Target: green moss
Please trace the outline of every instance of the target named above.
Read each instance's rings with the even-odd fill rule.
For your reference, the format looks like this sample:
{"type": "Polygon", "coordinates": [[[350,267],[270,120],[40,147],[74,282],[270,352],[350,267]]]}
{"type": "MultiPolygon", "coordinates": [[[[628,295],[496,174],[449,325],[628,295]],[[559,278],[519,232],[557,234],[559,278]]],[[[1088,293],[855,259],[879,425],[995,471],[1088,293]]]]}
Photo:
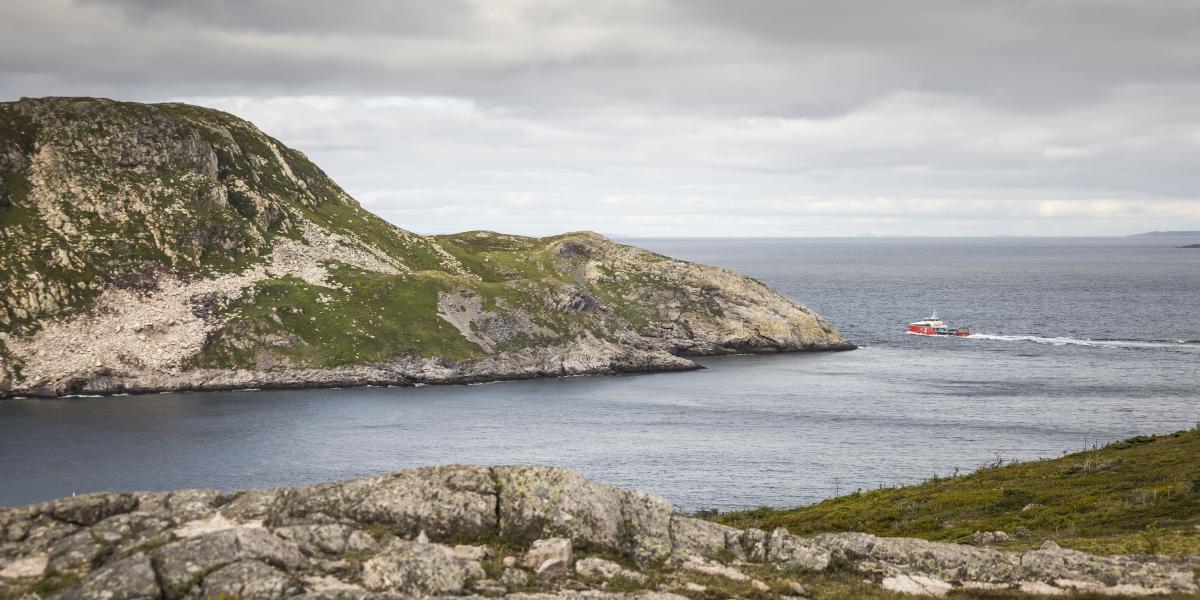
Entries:
{"type": "Polygon", "coordinates": [[[1160,553],[1179,556],[1200,553],[1200,469],[1200,431],[1194,430],[1159,436],[1140,436],[1102,448],[1053,459],[988,468],[966,476],[935,479],[920,485],[877,490],[827,500],[811,506],[787,510],[761,509],[720,515],[717,521],[739,527],[756,527],[768,530],[782,526],[799,535],[833,531],[860,531],[891,536],[907,536],[944,541],[967,541],[975,531],[1029,532],[1009,545],[1015,548],[1036,547],[1046,540],[1055,540],[1060,545],[1096,553],[1160,553]]]}
{"type": "Polygon", "coordinates": [[[205,346],[199,365],[210,367],[252,367],[262,350],[273,352],[301,366],[334,366],[385,361],[400,355],[437,356],[452,360],[480,356],[482,351],[437,315],[437,295],[452,288],[452,282],[438,275],[409,274],[391,275],[342,269],[335,269],[332,278],[342,289],[311,285],[294,278],[264,280],[257,285],[253,298],[233,308],[233,321],[205,346]]]}

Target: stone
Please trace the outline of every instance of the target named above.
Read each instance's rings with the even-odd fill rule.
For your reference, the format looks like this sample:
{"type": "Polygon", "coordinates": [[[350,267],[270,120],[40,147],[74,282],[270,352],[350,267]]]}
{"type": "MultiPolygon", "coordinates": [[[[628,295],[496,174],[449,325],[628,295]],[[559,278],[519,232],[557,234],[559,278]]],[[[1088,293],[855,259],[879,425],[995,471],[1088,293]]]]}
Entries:
{"type": "Polygon", "coordinates": [[[476,581],[471,584],[472,589],[479,593],[489,595],[504,595],[507,591],[507,587],[503,584],[495,580],[489,579],[482,579],[476,581]]]}
{"type": "Polygon", "coordinates": [[[794,580],[789,580],[787,583],[788,588],[791,593],[798,596],[808,596],[810,592],[804,585],[794,580]]]}
{"type": "Polygon", "coordinates": [[[522,587],[527,585],[529,580],[529,576],[527,572],[521,569],[509,566],[505,568],[501,576],[500,582],[505,585],[511,587],[522,587]]]}
{"type": "Polygon", "coordinates": [[[743,556],[745,560],[753,562],[767,562],[768,558],[770,534],[762,530],[754,528],[749,528],[741,532],[740,536],[737,536],[737,545],[741,550],[735,554],[743,556]]]}
{"type": "Polygon", "coordinates": [[[138,511],[158,517],[168,517],[179,522],[184,522],[198,519],[214,511],[216,503],[221,494],[214,490],[191,489],[168,492],[133,492],[134,497],[138,500],[138,511]]]}
{"type": "Polygon", "coordinates": [[[886,590],[915,595],[924,596],[943,597],[952,589],[952,585],[943,581],[920,575],[908,575],[902,574],[884,578],[880,586],[886,590]]]}
{"type": "Polygon", "coordinates": [[[749,577],[735,568],[712,560],[693,556],[683,561],[679,568],[686,570],[711,575],[721,576],[731,580],[741,582],[749,580],[749,577]]]}
{"type": "Polygon", "coordinates": [[[135,549],[151,545],[159,545],[172,541],[170,530],[176,522],[172,519],[150,512],[143,512],[139,504],[139,509],[133,512],[112,516],[98,523],[89,530],[94,538],[108,545],[116,547],[116,551],[124,555],[135,549]]]}
{"type": "Polygon", "coordinates": [[[203,598],[220,598],[225,597],[276,600],[299,593],[302,589],[299,582],[285,573],[260,561],[250,560],[230,564],[204,576],[201,588],[203,598]]]}
{"type": "Polygon", "coordinates": [[[512,567],[516,565],[517,561],[516,556],[505,556],[502,560],[502,565],[505,567],[512,567]]]}
{"type": "Polygon", "coordinates": [[[778,569],[797,571],[823,571],[828,568],[832,559],[832,553],[829,549],[804,538],[793,535],[784,528],[776,528],[766,541],[768,561],[778,569]]]}
{"type": "Polygon", "coordinates": [[[276,535],[296,542],[303,553],[310,557],[325,555],[364,554],[375,549],[377,544],[374,538],[358,529],[342,524],[323,524],[301,525],[280,527],[273,530],[276,535]]]}
{"type": "Polygon", "coordinates": [[[256,560],[287,571],[296,571],[309,564],[295,542],[278,537],[261,528],[247,528],[243,527],[219,531],[177,541],[153,550],[150,555],[158,573],[165,593],[172,597],[186,592],[198,577],[231,563],[246,560],[256,560]]]}
{"type": "Polygon", "coordinates": [[[684,586],[685,589],[689,591],[700,593],[706,592],[708,587],[701,584],[693,582],[687,582],[684,586]]]}
{"type": "Polygon", "coordinates": [[[731,527],[696,518],[675,516],[671,521],[671,535],[675,555],[680,558],[685,558],[692,555],[710,558],[716,557],[732,551],[736,553],[741,550],[739,543],[736,551],[730,548],[729,538],[740,539],[741,531],[731,527]]]}
{"type": "Polygon", "coordinates": [[[673,546],[671,527],[672,517],[672,506],[667,500],[644,492],[621,490],[620,495],[621,527],[620,536],[621,553],[630,558],[640,565],[652,565],[663,562],[670,558],[673,546]]]}
{"type": "Polygon", "coordinates": [[[36,555],[26,556],[15,559],[0,567],[0,578],[7,579],[32,578],[42,577],[48,563],[48,556],[44,554],[38,554],[36,555]]]}
{"type": "Polygon", "coordinates": [[[567,538],[549,538],[534,541],[527,552],[524,563],[527,568],[532,569],[537,577],[541,579],[559,579],[567,577],[572,560],[572,541],[567,538]]]}
{"type": "Polygon", "coordinates": [[[453,547],[453,552],[457,557],[469,560],[481,561],[492,557],[495,553],[488,546],[478,545],[466,545],[460,544],[453,547]]]}
{"type": "Polygon", "coordinates": [[[387,475],[310,488],[302,488],[286,495],[282,502],[288,515],[292,517],[313,514],[323,514],[365,523],[385,524],[406,537],[416,536],[423,531],[434,538],[449,537],[483,537],[497,532],[496,490],[490,469],[483,467],[450,465],[412,469],[387,475]]]}
{"type": "Polygon", "coordinates": [[[575,570],[577,574],[586,577],[594,577],[604,579],[611,579],[619,575],[623,569],[620,565],[614,562],[597,557],[586,557],[575,562],[575,570]]]}
{"type": "Polygon", "coordinates": [[[624,568],[620,564],[598,557],[586,557],[575,562],[575,572],[581,576],[609,580],[616,578],[621,578],[638,583],[643,583],[648,579],[644,574],[624,568]]]}
{"type": "Polygon", "coordinates": [[[377,555],[363,564],[362,580],[365,588],[374,591],[382,591],[404,594],[449,594],[462,592],[467,582],[487,578],[479,562],[456,558],[450,548],[436,544],[424,544],[395,538],[377,555]]]}
{"type": "Polygon", "coordinates": [[[1011,536],[1005,532],[1001,531],[985,532],[976,531],[972,537],[972,541],[977,545],[984,545],[1002,543],[1008,542],[1012,540],[1011,536]]]}
{"type": "Polygon", "coordinates": [[[82,583],[65,591],[58,600],[131,600],[141,598],[159,598],[162,592],[157,582],[156,575],[149,558],[143,554],[137,554],[109,564],[93,572],[84,579],[82,583]]]}
{"type": "Polygon", "coordinates": [[[137,498],[133,494],[95,493],[64,498],[44,503],[36,506],[42,513],[47,514],[58,520],[82,526],[91,526],[111,516],[135,510],[138,503],[137,498]]]}
{"type": "Polygon", "coordinates": [[[97,539],[89,529],[69,536],[58,541],[51,549],[46,568],[47,576],[73,570],[82,569],[87,570],[91,568],[92,564],[106,552],[106,546],[97,539]]]}
{"type": "Polygon", "coordinates": [[[752,588],[760,592],[767,592],[770,590],[770,586],[764,582],[758,579],[754,579],[750,582],[752,588]]]}
{"type": "Polygon", "coordinates": [[[498,467],[494,469],[499,490],[500,534],[504,539],[529,542],[546,537],[568,537],[582,548],[619,551],[621,547],[621,529],[622,519],[620,491],[615,487],[592,482],[571,470],[534,466],[498,467]]]}

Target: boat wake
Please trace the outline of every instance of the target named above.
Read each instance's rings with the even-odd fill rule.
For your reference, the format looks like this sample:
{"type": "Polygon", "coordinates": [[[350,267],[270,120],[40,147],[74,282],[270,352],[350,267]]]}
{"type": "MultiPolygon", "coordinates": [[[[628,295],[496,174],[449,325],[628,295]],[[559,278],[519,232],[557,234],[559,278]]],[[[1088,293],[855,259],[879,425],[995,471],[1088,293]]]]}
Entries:
{"type": "Polygon", "coordinates": [[[1189,352],[1200,352],[1200,340],[1180,340],[1170,341],[1136,340],[1095,339],[1062,337],[1047,337],[1028,335],[1006,335],[975,333],[967,339],[976,339],[1002,341],[1027,342],[1057,346],[1082,346],[1108,348],[1146,349],[1162,349],[1189,352]]]}

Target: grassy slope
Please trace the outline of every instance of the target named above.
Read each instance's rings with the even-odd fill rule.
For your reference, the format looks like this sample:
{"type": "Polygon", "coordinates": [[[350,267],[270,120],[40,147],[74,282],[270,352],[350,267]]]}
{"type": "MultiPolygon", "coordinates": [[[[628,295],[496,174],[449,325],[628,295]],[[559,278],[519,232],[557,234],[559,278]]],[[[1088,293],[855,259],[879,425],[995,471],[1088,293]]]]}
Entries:
{"type": "Polygon", "coordinates": [[[762,509],[719,515],[717,521],[740,527],[756,527],[769,530],[781,526],[799,534],[838,531],[861,531],[890,536],[909,536],[941,541],[967,541],[975,531],[1029,532],[1025,536],[1005,545],[1015,548],[1035,547],[1050,539],[1063,546],[1096,553],[1189,555],[1200,554],[1200,426],[1193,430],[1158,436],[1140,436],[1101,448],[1053,459],[989,468],[964,476],[931,480],[919,485],[857,493],[799,508],[784,510],[762,509]],[[1023,511],[1030,504],[1044,505],[1023,511]]]}

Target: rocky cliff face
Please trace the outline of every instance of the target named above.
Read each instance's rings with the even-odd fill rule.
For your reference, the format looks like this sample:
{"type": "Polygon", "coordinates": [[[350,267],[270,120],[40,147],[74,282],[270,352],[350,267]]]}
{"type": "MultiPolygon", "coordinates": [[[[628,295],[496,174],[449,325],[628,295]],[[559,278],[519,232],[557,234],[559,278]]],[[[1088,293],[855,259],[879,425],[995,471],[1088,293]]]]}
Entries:
{"type": "Polygon", "coordinates": [[[648,598],[799,597],[837,593],[839,597],[889,597],[886,592],[935,596],[981,590],[993,597],[1033,594],[1141,595],[1196,592],[1199,561],[1154,557],[1094,556],[1053,546],[1023,552],[849,533],[799,537],[785,531],[740,530],[676,514],[665,499],[589,481],[571,471],[541,467],[442,466],[330,484],[221,494],[207,489],[156,493],[105,493],[65,498],[22,508],[0,509],[0,597],[117,600],[137,598],[382,598],[465,595],[520,598],[648,598]]]}
{"type": "Polygon", "coordinates": [[[695,368],[683,354],[852,349],[826,321],[798,303],[736,273],[667,258],[584,232],[539,239],[482,232],[428,238],[395,227],[364,210],[307,158],[240,119],[218,111],[180,104],[147,105],[86,98],[45,98],[0,104],[0,394],[52,394],[250,387],[468,381],[553,375],[695,368]]]}

